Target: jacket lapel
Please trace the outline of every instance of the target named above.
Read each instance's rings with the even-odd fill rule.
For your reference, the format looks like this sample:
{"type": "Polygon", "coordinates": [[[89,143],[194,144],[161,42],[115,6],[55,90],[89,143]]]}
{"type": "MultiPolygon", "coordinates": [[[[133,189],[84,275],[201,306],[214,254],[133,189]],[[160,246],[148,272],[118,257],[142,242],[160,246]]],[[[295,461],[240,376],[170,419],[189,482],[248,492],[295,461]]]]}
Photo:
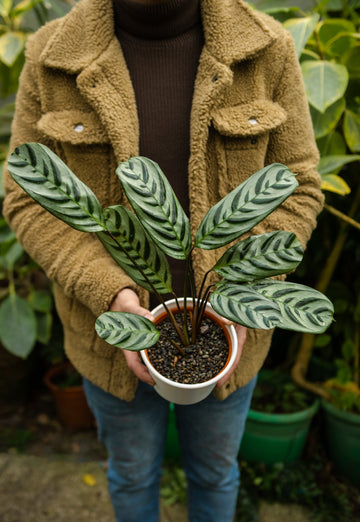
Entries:
{"type": "MultiPolygon", "coordinates": [[[[41,56],[42,63],[48,67],[60,69],[72,74],[76,74],[78,88],[97,113],[107,132],[118,162],[126,160],[130,156],[138,154],[139,132],[135,97],[130,78],[120,46],[114,34],[112,4],[112,0],[81,0],[63,20],[58,29],[48,43],[41,56]]],[[[211,109],[221,98],[221,93],[232,80],[231,63],[249,58],[272,43],[275,37],[261,17],[241,0],[203,0],[201,4],[205,43],[199,65],[195,87],[191,120],[191,132],[192,154],[190,165],[195,173],[204,161],[206,141],[211,109]]],[[[204,172],[204,164],[200,170],[204,172]]]]}

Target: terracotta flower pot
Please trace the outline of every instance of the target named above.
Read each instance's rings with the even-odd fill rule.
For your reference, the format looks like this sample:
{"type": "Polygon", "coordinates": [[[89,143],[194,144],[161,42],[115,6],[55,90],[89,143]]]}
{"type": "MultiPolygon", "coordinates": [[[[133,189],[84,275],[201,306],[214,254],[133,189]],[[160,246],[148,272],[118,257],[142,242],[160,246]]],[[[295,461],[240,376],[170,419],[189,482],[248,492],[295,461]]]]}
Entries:
{"type": "Polygon", "coordinates": [[[59,419],[64,426],[76,429],[85,429],[94,426],[94,417],[88,405],[83,387],[82,385],[71,386],[62,388],[55,381],[63,374],[72,367],[70,363],[64,363],[50,368],[46,373],[44,379],[45,384],[49,388],[53,395],[55,400],[58,415],[59,419]]]}
{"type": "MultiPolygon", "coordinates": [[[[219,324],[225,333],[229,344],[229,355],[226,363],[223,369],[213,378],[205,382],[194,384],[186,384],[175,382],[161,375],[151,364],[146,349],[140,352],[143,360],[155,382],[155,389],[157,393],[170,402],[183,405],[196,403],[206,398],[212,391],[219,380],[227,373],[234,363],[237,353],[238,345],[236,332],[234,326],[228,326],[223,324],[219,315],[214,311],[208,302],[206,309],[206,315],[219,324]]],[[[167,314],[161,304],[152,311],[155,318],[155,324],[157,319],[161,320],[167,314]]],[[[166,301],[167,307],[173,311],[177,309],[176,300],[166,301]]],[[[188,308],[190,311],[192,307],[190,298],[188,301],[188,308]]],[[[183,305],[184,300],[182,297],[179,301],[180,307],[183,305]]]]}

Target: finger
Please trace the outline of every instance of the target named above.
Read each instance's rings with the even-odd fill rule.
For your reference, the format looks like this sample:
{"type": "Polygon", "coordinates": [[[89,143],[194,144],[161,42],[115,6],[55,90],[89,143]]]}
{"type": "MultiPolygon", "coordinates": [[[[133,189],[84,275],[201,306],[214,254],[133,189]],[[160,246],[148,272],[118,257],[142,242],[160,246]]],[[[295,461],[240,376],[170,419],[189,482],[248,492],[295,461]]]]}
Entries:
{"type": "Polygon", "coordinates": [[[137,352],[133,352],[125,350],[124,349],[124,353],[128,367],[136,376],[140,380],[144,382],[153,386],[155,385],[155,381],[154,381],[145,365],[141,361],[137,352]]]}

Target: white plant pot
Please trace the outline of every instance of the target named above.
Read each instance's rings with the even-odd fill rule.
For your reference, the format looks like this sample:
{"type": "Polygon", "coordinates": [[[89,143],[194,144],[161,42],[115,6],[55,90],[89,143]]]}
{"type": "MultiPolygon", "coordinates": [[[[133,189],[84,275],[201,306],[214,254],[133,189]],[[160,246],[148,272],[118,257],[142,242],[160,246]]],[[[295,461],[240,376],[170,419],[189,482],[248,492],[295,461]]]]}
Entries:
{"type": "MultiPolygon", "coordinates": [[[[222,327],[229,342],[229,356],[226,364],[222,370],[214,377],[206,382],[195,384],[186,384],[175,382],[161,375],[152,365],[149,360],[146,350],[141,351],[141,356],[156,384],[154,388],[160,396],[172,403],[184,405],[193,404],[199,402],[207,397],[212,391],[219,380],[227,373],[234,363],[238,349],[237,335],[234,326],[228,326],[223,324],[220,317],[213,309],[208,302],[206,308],[207,314],[222,327]]],[[[155,319],[164,314],[165,310],[162,304],[151,311],[155,319]]],[[[176,300],[171,300],[166,302],[169,309],[173,310],[177,310],[176,300]]],[[[187,299],[188,310],[192,310],[192,299],[187,299]]],[[[182,298],[178,300],[181,308],[185,300],[182,298]]]]}

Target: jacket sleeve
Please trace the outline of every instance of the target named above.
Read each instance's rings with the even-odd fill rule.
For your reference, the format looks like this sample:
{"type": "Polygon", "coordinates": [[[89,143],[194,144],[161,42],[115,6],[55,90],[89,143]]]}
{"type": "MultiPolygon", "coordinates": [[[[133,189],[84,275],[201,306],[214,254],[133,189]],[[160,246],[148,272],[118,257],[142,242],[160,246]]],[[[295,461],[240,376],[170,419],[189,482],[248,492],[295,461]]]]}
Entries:
{"type": "MultiPolygon", "coordinates": [[[[19,241],[32,258],[43,268],[49,278],[57,283],[63,290],[67,296],[76,298],[96,315],[108,310],[115,295],[124,287],[135,287],[134,283],[118,266],[109,255],[94,234],[78,232],[51,215],[33,200],[14,182],[5,167],[4,178],[5,197],[3,208],[4,217],[15,232],[19,241]]],[[[39,90],[37,79],[37,62],[28,51],[27,59],[21,75],[16,101],[16,106],[9,151],[13,151],[15,147],[26,142],[41,142],[52,149],[54,144],[47,142],[37,129],[37,122],[41,115],[41,108],[39,90]]]]}
{"type": "Polygon", "coordinates": [[[285,32],[283,44],[286,54],[286,58],[281,76],[274,94],[274,101],[280,104],[285,110],[287,114],[287,120],[270,135],[266,160],[266,164],[277,162],[284,164],[296,175],[299,186],[293,194],[274,212],[263,223],[254,229],[255,233],[276,229],[294,232],[304,247],[309,239],[316,224],[316,217],[322,209],[324,198],[320,188],[321,180],[317,170],[319,156],[314,136],[311,118],[300,67],[293,40],[289,33],[285,32]]]}

